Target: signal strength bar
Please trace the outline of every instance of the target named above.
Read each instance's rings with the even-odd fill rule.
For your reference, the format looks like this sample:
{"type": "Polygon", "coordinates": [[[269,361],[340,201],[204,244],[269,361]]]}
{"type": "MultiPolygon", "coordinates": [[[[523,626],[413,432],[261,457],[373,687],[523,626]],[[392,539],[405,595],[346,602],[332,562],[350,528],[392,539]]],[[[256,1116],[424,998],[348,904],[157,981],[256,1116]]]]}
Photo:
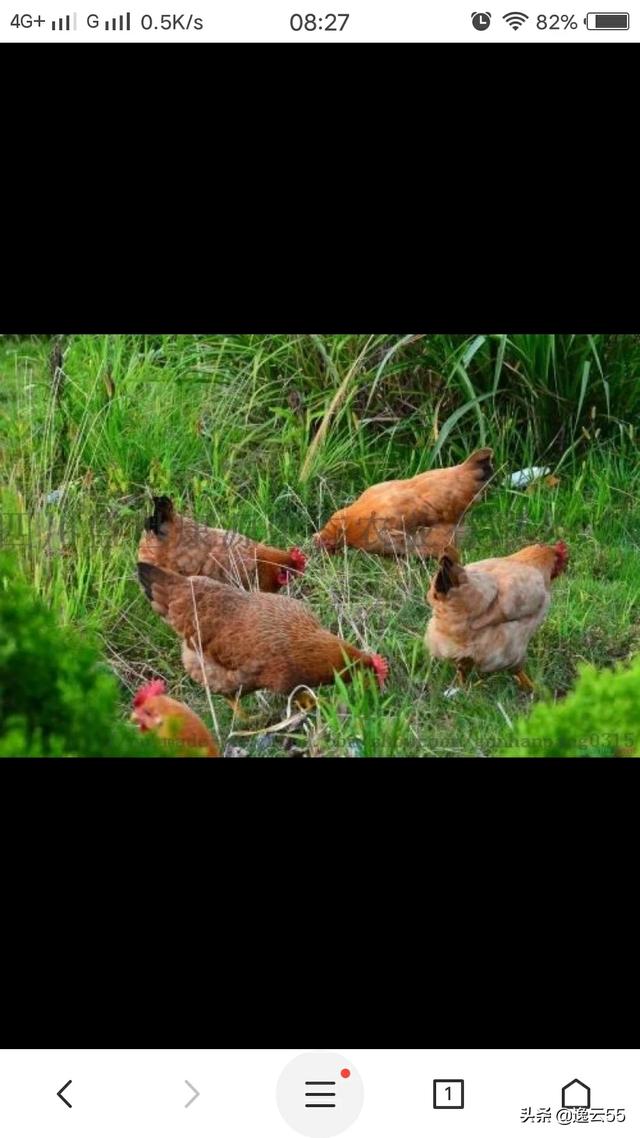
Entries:
{"type": "Polygon", "coordinates": [[[73,13],[72,16],[61,17],[57,20],[52,20],[52,30],[66,31],[77,30],[77,13],[73,13]]]}
{"type": "Polygon", "coordinates": [[[105,20],[105,31],[131,31],[131,25],[130,14],[128,11],[125,15],[121,15],[110,20],[105,20]]]}

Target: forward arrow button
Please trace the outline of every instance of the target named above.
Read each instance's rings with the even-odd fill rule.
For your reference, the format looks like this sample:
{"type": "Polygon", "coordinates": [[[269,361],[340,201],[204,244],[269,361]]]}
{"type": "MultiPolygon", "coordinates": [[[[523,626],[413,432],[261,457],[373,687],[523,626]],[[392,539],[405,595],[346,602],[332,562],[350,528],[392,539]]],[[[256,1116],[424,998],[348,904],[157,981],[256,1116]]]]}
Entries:
{"type": "Polygon", "coordinates": [[[199,1097],[200,1093],[188,1080],[185,1080],[186,1085],[194,1092],[193,1096],[190,1099],[185,1105],[185,1109],[191,1106],[195,1100],[199,1097]]]}

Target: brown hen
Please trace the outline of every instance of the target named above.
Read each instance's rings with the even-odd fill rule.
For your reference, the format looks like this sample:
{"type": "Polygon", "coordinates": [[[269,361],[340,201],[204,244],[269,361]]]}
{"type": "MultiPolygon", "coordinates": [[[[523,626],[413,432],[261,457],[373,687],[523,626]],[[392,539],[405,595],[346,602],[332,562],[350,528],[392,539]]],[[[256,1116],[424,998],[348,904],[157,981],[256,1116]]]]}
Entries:
{"type": "Polygon", "coordinates": [[[176,512],[170,497],[154,497],[154,512],[146,521],[139,545],[138,560],[187,576],[204,576],[246,589],[258,589],[265,592],[276,592],[291,579],[304,571],[307,558],[298,548],[285,551],[265,545],[236,532],[208,527],[176,512]]]}
{"type": "Polygon", "coordinates": [[[149,564],[138,563],[138,574],[141,584],[155,611],[169,624],[182,640],[182,660],[187,673],[199,683],[208,685],[211,691],[228,696],[264,688],[286,695],[299,685],[311,687],[334,682],[336,672],[348,680],[350,664],[373,670],[381,686],[388,672],[388,665],[380,656],[361,651],[322,627],[310,610],[293,598],[258,592],[243,591],[203,576],[183,577],[149,564]]]}
{"type": "Polygon", "coordinates": [[[440,556],[445,548],[456,543],[461,519],[493,474],[491,449],[485,448],[476,452],[458,466],[428,471],[409,479],[388,481],[370,487],[352,504],[336,512],[314,539],[317,546],[331,553],[347,545],[374,553],[390,555],[416,553],[422,556],[440,556]]]}

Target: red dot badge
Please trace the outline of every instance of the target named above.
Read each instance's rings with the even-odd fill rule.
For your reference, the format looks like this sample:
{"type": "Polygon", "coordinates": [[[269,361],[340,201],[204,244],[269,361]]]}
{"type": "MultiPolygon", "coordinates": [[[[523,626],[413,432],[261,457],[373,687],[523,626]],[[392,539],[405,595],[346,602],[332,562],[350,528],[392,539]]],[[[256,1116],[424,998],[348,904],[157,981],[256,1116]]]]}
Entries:
{"type": "Polygon", "coordinates": [[[363,1108],[364,1090],[359,1072],[347,1054],[326,1052],[300,1054],[289,1063],[280,1076],[277,1093],[278,1107],[284,1119],[296,1134],[294,1138],[342,1138],[345,1131],[356,1122],[363,1108]]]}

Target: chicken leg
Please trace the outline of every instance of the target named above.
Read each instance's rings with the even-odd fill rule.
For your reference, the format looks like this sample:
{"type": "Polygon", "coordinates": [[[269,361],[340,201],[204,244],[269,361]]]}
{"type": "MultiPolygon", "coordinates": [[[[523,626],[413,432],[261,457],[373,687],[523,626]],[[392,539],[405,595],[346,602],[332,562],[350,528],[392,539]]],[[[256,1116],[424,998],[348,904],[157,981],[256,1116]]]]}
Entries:
{"type": "Polygon", "coordinates": [[[235,697],[223,695],[223,697],[230,707],[234,716],[238,718],[241,722],[248,723],[256,723],[262,717],[259,715],[250,715],[241,708],[240,703],[240,696],[236,695],[235,697]]]}
{"type": "Polygon", "coordinates": [[[456,662],[456,682],[462,687],[464,687],[468,678],[472,665],[472,661],[468,659],[464,658],[456,662]]]}
{"type": "Polygon", "coordinates": [[[523,691],[535,692],[535,686],[529,677],[521,667],[513,674],[520,689],[523,691]]]}

